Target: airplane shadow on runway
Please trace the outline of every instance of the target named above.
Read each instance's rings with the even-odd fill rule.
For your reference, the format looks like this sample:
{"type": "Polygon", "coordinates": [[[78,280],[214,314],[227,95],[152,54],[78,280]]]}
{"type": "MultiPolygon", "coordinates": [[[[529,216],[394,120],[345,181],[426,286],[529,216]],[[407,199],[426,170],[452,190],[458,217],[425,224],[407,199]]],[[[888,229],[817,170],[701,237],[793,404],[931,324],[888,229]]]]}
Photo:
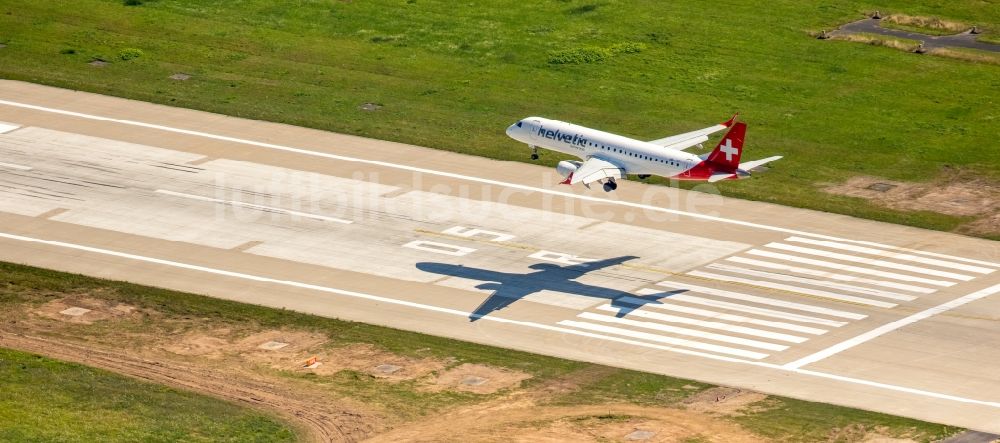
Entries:
{"type": "Polygon", "coordinates": [[[642,296],[607,288],[579,283],[576,279],[590,272],[621,264],[626,261],[638,258],[634,256],[623,256],[588,263],[564,266],[548,263],[540,263],[529,266],[535,271],[523,274],[502,272],[442,263],[426,262],[417,263],[416,267],[422,271],[443,275],[487,282],[476,286],[477,289],[490,290],[495,291],[469,315],[469,321],[475,321],[507,306],[528,295],[545,290],[611,300],[611,305],[620,311],[615,316],[620,318],[646,304],[660,304],[660,299],[673,294],[668,292],[646,296],[642,296]]]}

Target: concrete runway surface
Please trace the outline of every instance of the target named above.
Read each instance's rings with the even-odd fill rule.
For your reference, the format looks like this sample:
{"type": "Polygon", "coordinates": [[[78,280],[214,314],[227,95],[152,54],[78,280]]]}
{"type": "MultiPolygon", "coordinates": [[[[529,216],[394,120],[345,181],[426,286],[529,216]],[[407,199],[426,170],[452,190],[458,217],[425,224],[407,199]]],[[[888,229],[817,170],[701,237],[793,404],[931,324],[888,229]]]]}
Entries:
{"type": "Polygon", "coordinates": [[[624,181],[615,193],[562,186],[551,168],[490,160],[406,145],[9,81],[0,81],[0,259],[439,335],[498,346],[688,378],[804,399],[838,404],[1000,433],[1000,248],[997,242],[695,192],[624,181]]]}

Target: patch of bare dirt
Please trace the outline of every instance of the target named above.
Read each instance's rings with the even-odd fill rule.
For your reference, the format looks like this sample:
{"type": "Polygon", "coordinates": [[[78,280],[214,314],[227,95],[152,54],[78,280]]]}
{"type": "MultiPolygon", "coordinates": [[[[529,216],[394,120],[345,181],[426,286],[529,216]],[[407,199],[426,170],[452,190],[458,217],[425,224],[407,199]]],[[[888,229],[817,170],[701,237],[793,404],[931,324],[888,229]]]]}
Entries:
{"type": "Polygon", "coordinates": [[[31,313],[35,316],[69,323],[89,325],[99,321],[111,319],[136,319],[141,318],[143,314],[136,307],[124,304],[112,304],[104,300],[83,296],[71,296],[48,302],[34,309],[31,313]],[[72,314],[78,312],[83,312],[77,315],[72,314]]]}
{"type": "Polygon", "coordinates": [[[491,394],[506,388],[518,387],[522,381],[529,379],[530,375],[524,372],[478,364],[472,364],[466,363],[440,373],[428,381],[420,389],[432,392],[447,390],[451,390],[481,394],[491,394]]]}
{"type": "Polygon", "coordinates": [[[231,329],[215,329],[210,331],[199,331],[193,332],[177,337],[169,337],[167,342],[163,343],[163,349],[174,354],[188,356],[196,356],[209,359],[221,359],[226,355],[230,347],[230,342],[228,337],[231,333],[231,329]]]}
{"type": "Polygon", "coordinates": [[[696,438],[712,442],[758,442],[767,441],[726,420],[702,413],[673,409],[620,404],[564,406],[540,406],[505,398],[489,402],[489,406],[462,408],[439,417],[403,426],[372,438],[372,442],[416,441],[455,442],[475,441],[480,442],[595,442],[618,441],[673,442],[696,438]]]}
{"type": "Polygon", "coordinates": [[[748,390],[726,387],[715,387],[697,393],[686,398],[682,402],[688,410],[731,416],[744,414],[754,404],[767,399],[767,395],[748,390]]]}
{"type": "Polygon", "coordinates": [[[847,182],[825,188],[826,192],[841,195],[863,198],[892,209],[907,211],[928,211],[957,216],[977,216],[981,218],[961,228],[962,231],[970,233],[996,233],[1000,231],[1000,184],[979,179],[962,177],[960,172],[948,172],[942,178],[930,183],[913,183],[892,181],[870,176],[862,176],[851,178],[847,182]]]}
{"type": "Polygon", "coordinates": [[[368,344],[352,344],[347,346],[317,351],[307,349],[297,352],[293,350],[288,352],[276,351],[255,351],[244,356],[270,365],[276,369],[313,373],[319,375],[331,375],[346,369],[362,372],[390,382],[417,379],[442,369],[447,365],[442,360],[428,358],[415,358],[398,355],[368,344]],[[302,364],[313,355],[321,365],[314,368],[307,368],[302,364]]]}

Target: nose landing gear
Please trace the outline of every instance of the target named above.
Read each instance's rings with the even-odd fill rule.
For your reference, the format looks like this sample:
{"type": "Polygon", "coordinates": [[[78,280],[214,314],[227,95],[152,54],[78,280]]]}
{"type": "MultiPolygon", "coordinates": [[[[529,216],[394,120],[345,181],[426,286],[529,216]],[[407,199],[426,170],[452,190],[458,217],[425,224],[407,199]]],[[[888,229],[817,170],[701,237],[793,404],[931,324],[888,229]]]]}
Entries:
{"type": "Polygon", "coordinates": [[[529,146],[531,150],[531,160],[539,160],[538,149],[536,146],[529,146]]]}

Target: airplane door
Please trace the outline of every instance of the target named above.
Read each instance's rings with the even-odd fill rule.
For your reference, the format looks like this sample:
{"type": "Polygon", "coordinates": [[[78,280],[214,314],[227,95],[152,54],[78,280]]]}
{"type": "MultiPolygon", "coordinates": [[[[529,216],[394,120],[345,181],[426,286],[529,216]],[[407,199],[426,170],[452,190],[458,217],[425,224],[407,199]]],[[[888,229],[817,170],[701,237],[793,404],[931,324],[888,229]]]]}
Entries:
{"type": "Polygon", "coordinates": [[[528,119],[524,120],[526,128],[532,139],[538,139],[538,131],[541,126],[540,120],[536,119],[528,119]]]}

